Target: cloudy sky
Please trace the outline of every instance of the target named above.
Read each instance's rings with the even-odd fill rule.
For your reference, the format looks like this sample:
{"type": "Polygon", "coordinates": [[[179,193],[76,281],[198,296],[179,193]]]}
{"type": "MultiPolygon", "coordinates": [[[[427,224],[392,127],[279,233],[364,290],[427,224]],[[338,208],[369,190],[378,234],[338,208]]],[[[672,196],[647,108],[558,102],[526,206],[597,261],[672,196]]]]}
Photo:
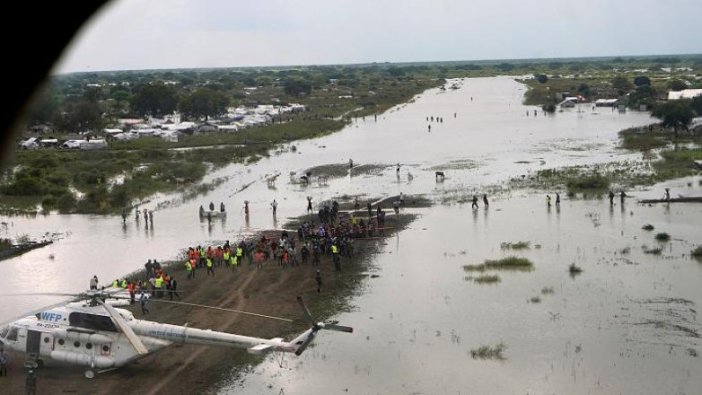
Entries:
{"type": "Polygon", "coordinates": [[[116,0],[107,6],[86,25],[55,69],[56,73],[105,70],[319,64],[566,57],[658,54],[702,53],[701,29],[702,1],[693,0],[354,0],[116,0]]]}

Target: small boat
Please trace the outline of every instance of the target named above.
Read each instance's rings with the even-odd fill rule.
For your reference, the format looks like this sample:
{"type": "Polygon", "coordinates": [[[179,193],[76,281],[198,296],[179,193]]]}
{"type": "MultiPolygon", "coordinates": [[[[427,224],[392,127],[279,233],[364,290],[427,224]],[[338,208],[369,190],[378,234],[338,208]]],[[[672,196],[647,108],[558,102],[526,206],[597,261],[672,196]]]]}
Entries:
{"type": "Polygon", "coordinates": [[[666,198],[658,199],[648,199],[642,200],[639,202],[644,204],[663,203],[702,203],[702,197],[680,197],[676,198],[664,199],[666,198]]]}

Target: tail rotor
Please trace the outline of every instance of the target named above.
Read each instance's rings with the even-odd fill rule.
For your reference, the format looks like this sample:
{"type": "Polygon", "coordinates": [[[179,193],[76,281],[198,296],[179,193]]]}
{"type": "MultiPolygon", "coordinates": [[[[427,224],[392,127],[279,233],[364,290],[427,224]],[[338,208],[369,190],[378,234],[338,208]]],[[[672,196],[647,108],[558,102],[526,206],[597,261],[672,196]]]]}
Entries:
{"type": "Polygon", "coordinates": [[[301,355],[306,349],[316,336],[318,331],[322,329],[330,330],[349,333],[353,333],[353,327],[338,325],[338,321],[316,322],[309,311],[302,298],[298,297],[297,299],[302,309],[305,320],[311,324],[312,326],[309,332],[295,352],[296,355],[301,355]]]}

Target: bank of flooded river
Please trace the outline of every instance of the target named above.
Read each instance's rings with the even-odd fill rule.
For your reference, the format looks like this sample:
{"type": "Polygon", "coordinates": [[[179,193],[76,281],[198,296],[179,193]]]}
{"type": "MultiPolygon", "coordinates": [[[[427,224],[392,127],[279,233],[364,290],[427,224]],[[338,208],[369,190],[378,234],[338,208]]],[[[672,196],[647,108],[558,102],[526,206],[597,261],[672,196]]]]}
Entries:
{"type": "MultiPolygon", "coordinates": [[[[363,198],[421,194],[435,201],[434,207],[407,210],[420,215],[410,228],[389,240],[375,260],[379,277],[367,279],[366,292],[350,302],[357,308],[337,318],[357,329],[353,336],[320,335],[318,344],[300,358],[287,358],[282,368],[274,357],[219,392],[280,393],[407,393],[691,393],[702,384],[699,358],[700,326],[694,313],[702,302],[699,286],[702,265],[688,255],[699,242],[700,205],[637,205],[636,198],[660,198],[664,185],[633,192],[623,207],[603,200],[568,200],[563,193],[560,207],[546,207],[545,193],[502,189],[495,196],[491,192],[508,180],[546,168],[641,159],[641,155],[615,149],[618,130],[652,122],[647,113],[621,113],[584,106],[547,116],[521,103],[525,87],[508,78],[465,79],[458,90],[433,89],[383,115],[358,120],[337,134],[287,145],[282,151],[248,166],[232,165],[207,175],[213,190],[183,200],[183,194],[156,195],[143,208],[154,209],[154,225],[147,228],[130,215],[125,226],[118,216],[47,215],[34,218],[9,217],[7,232],[33,235],[59,231],[70,236],[40,250],[3,262],[2,288],[19,292],[84,290],[93,273],[105,282],[141,267],[147,259],[173,259],[181,248],[217,240],[235,239],[260,229],[279,228],[290,218],[304,213],[307,195],[316,203],[345,195],[363,198]],[[480,284],[467,279],[463,266],[511,255],[528,257],[534,264],[533,272],[499,271],[500,283],[480,284]],[[313,174],[309,185],[298,179],[307,169],[336,169],[353,158],[354,168],[349,175],[331,174],[326,183],[313,174]],[[228,216],[209,223],[198,218],[198,207],[211,202],[226,204],[228,216]],[[471,350],[504,343],[504,361],[472,359],[471,350]],[[473,211],[464,197],[490,190],[491,207],[473,211]],[[530,249],[505,251],[500,244],[528,240],[530,249]],[[672,240],[662,244],[653,239],[657,232],[668,232],[672,240]],[[574,262],[583,272],[570,277],[568,266],[574,262]],[[248,200],[251,213],[247,222],[243,214],[243,200],[248,200]],[[271,215],[270,201],[279,202],[277,219],[271,215]],[[275,183],[267,184],[265,175],[280,174],[275,183]],[[443,171],[446,179],[437,182],[435,171],[443,171]],[[645,224],[655,225],[653,233],[640,229],[645,224]],[[659,246],[661,255],[644,253],[659,246]],[[427,121],[430,116],[442,118],[443,122],[427,121]]],[[[50,298],[31,298],[0,306],[2,320],[56,301],[50,298]]],[[[673,194],[701,194],[698,178],[668,182],[673,194]]]]}

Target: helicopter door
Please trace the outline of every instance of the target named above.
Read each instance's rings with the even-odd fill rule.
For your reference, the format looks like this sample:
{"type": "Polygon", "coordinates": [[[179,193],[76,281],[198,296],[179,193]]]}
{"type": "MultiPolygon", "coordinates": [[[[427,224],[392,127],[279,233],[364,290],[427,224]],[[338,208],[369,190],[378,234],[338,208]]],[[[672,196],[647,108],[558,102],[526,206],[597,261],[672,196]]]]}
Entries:
{"type": "Polygon", "coordinates": [[[51,351],[53,351],[54,347],[54,339],[52,334],[50,333],[41,333],[40,353],[43,355],[50,355],[51,351]]]}
{"type": "Polygon", "coordinates": [[[27,332],[26,353],[32,358],[37,358],[40,352],[40,347],[42,334],[41,332],[32,330],[28,330],[27,332]]]}

